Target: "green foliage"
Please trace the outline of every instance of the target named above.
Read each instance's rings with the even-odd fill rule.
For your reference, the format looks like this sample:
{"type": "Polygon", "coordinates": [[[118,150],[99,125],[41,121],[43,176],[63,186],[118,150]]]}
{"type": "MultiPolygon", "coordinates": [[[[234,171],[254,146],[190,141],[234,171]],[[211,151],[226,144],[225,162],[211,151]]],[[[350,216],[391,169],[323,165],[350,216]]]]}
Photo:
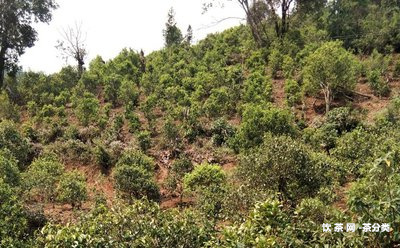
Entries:
{"type": "Polygon", "coordinates": [[[351,173],[358,173],[361,166],[366,162],[372,159],[378,137],[369,131],[361,128],[359,128],[343,135],[337,142],[336,148],[332,150],[332,155],[336,157],[345,162],[348,168],[351,173]]]}
{"type": "Polygon", "coordinates": [[[113,161],[111,156],[110,154],[107,150],[102,144],[98,144],[95,148],[94,150],[94,154],[96,161],[97,164],[100,165],[101,171],[102,169],[102,173],[106,174],[109,170],[111,166],[113,161]]]}
{"type": "Polygon", "coordinates": [[[18,57],[24,53],[25,49],[33,46],[37,38],[37,33],[33,26],[33,22],[39,22],[48,23],[52,18],[52,12],[57,6],[56,2],[52,0],[39,1],[41,2],[30,1],[22,3],[18,1],[13,1],[1,4],[0,14],[4,19],[2,27],[2,31],[0,35],[0,40],[2,41],[1,50],[2,50],[0,60],[2,61],[0,67],[0,88],[3,88],[4,74],[6,70],[15,70],[18,57]]]}
{"type": "Polygon", "coordinates": [[[113,106],[116,106],[118,102],[118,97],[119,91],[121,84],[121,76],[120,76],[116,74],[112,74],[108,76],[107,76],[105,85],[104,90],[105,100],[108,102],[112,103],[113,106]]]}
{"type": "Polygon", "coordinates": [[[377,235],[369,236],[369,243],[376,245],[390,246],[395,243],[398,243],[400,239],[400,234],[399,230],[400,226],[399,211],[400,207],[399,203],[400,191],[399,185],[400,181],[399,172],[396,159],[395,158],[399,154],[389,153],[378,159],[372,164],[372,168],[367,172],[364,178],[358,180],[354,183],[349,191],[349,197],[348,204],[351,210],[357,214],[361,223],[389,223],[392,231],[390,234],[386,233],[377,233],[377,235]]]}
{"type": "Polygon", "coordinates": [[[168,118],[165,122],[163,126],[163,136],[165,145],[173,151],[174,151],[180,148],[181,142],[181,136],[179,128],[174,121],[170,118],[168,118]]]}
{"type": "Polygon", "coordinates": [[[356,64],[355,60],[352,54],[348,52],[342,47],[340,42],[326,42],[313,53],[308,56],[305,61],[305,66],[303,69],[303,74],[305,85],[305,91],[312,94],[316,94],[322,91],[324,95],[326,106],[326,113],[329,113],[331,102],[338,93],[348,91],[353,89],[356,83],[356,76],[355,72],[356,64]]]}
{"type": "Polygon", "coordinates": [[[137,88],[136,88],[134,83],[132,81],[124,80],[123,80],[119,89],[118,95],[118,99],[125,105],[131,105],[136,106],[138,102],[139,97],[139,93],[137,88]]]}
{"type": "Polygon", "coordinates": [[[165,30],[163,30],[163,33],[165,41],[165,45],[166,47],[170,47],[174,45],[178,45],[182,42],[183,38],[181,31],[177,26],[175,20],[175,13],[173,9],[171,8],[168,13],[168,21],[167,21],[165,30]]]}
{"type": "Polygon", "coordinates": [[[360,122],[358,117],[350,108],[346,107],[340,107],[332,110],[328,113],[326,117],[326,122],[323,124],[334,127],[337,131],[340,136],[343,133],[348,132],[352,130],[357,127],[357,126],[360,122]]]}
{"type": "Polygon", "coordinates": [[[28,227],[27,218],[26,218],[22,203],[18,200],[18,196],[11,186],[0,179],[0,241],[0,247],[24,247],[24,243],[23,243],[26,238],[26,234],[28,227]]]}
{"type": "Polygon", "coordinates": [[[396,61],[393,73],[393,77],[399,77],[400,75],[400,60],[396,60],[396,61]]]}
{"type": "Polygon", "coordinates": [[[174,162],[171,167],[168,174],[165,185],[168,190],[172,193],[176,192],[180,197],[181,202],[182,201],[183,193],[183,180],[185,175],[193,170],[194,167],[190,159],[185,156],[181,156],[180,158],[175,161],[174,162]]]}
{"type": "Polygon", "coordinates": [[[67,172],[62,175],[59,182],[57,190],[57,200],[66,203],[71,204],[73,209],[74,207],[80,208],[82,202],[86,200],[88,196],[87,195],[86,183],[85,178],[80,172],[76,171],[67,172]]]}
{"type": "Polygon", "coordinates": [[[117,166],[125,164],[130,165],[136,167],[141,167],[148,171],[153,171],[154,169],[154,161],[149,157],[142,153],[138,151],[130,150],[126,150],[122,155],[116,164],[117,166]]]}
{"type": "Polygon", "coordinates": [[[281,247],[285,246],[285,240],[280,235],[289,227],[290,223],[289,218],[282,209],[282,206],[280,202],[276,200],[267,200],[263,202],[257,203],[246,221],[240,225],[226,228],[223,230],[222,235],[218,237],[214,240],[208,243],[208,247],[237,247],[241,246],[248,247],[281,247]]]}
{"type": "Polygon", "coordinates": [[[139,145],[140,149],[145,152],[146,151],[151,147],[151,133],[147,131],[142,131],[137,134],[137,138],[139,145]]]}
{"type": "Polygon", "coordinates": [[[390,57],[382,54],[377,51],[379,50],[374,49],[372,53],[368,59],[364,62],[367,69],[369,73],[373,72],[377,73],[380,77],[386,74],[388,70],[390,62],[390,57]]]}
{"type": "Polygon", "coordinates": [[[294,76],[295,72],[295,61],[290,56],[286,55],[283,58],[282,70],[285,78],[287,79],[291,79],[294,76]]]}
{"type": "Polygon", "coordinates": [[[221,211],[221,207],[224,201],[224,197],[226,193],[227,178],[224,172],[220,166],[206,163],[196,166],[193,171],[185,175],[183,179],[184,191],[195,194],[197,198],[197,207],[208,216],[215,220],[220,217],[221,211]]]}
{"type": "Polygon", "coordinates": [[[250,70],[265,70],[266,64],[265,57],[262,50],[256,50],[258,51],[253,51],[250,56],[246,59],[246,68],[250,70]]]}
{"type": "Polygon", "coordinates": [[[18,131],[16,126],[13,122],[4,120],[0,122],[0,149],[8,149],[11,153],[18,161],[18,166],[20,170],[24,170],[29,160],[30,148],[25,138],[18,131]]]}
{"type": "Polygon", "coordinates": [[[96,120],[98,116],[99,110],[99,102],[97,98],[92,94],[87,92],[85,92],[83,98],[78,99],[76,110],[76,115],[77,117],[80,121],[82,125],[87,126],[92,122],[96,120]]]}
{"type": "Polygon", "coordinates": [[[262,75],[260,72],[256,71],[256,72],[251,73],[249,77],[245,80],[244,85],[243,100],[247,103],[261,103],[270,102],[272,99],[272,87],[271,80],[268,78],[262,75]]]}
{"type": "Polygon", "coordinates": [[[141,126],[140,120],[138,115],[132,111],[131,113],[127,107],[125,114],[125,119],[127,119],[128,120],[129,130],[131,133],[135,133],[135,132],[139,131],[139,130],[141,126]]]}
{"type": "Polygon", "coordinates": [[[262,143],[264,134],[271,133],[276,135],[287,134],[294,134],[296,131],[294,124],[294,119],[290,112],[286,110],[282,110],[271,106],[272,105],[247,105],[245,109],[243,114],[242,121],[236,134],[233,143],[235,150],[239,150],[242,148],[248,148],[256,146],[262,143]]]}
{"type": "Polygon", "coordinates": [[[235,131],[233,127],[228,123],[226,119],[222,118],[215,121],[212,126],[211,131],[212,136],[212,140],[215,145],[220,146],[227,143],[229,139],[231,139],[234,135],[235,131]]]}
{"type": "Polygon", "coordinates": [[[189,209],[184,211],[170,210],[161,210],[158,204],[144,201],[135,201],[131,206],[123,206],[117,205],[112,208],[108,209],[103,206],[98,207],[92,211],[76,224],[66,225],[61,225],[49,224],[44,227],[38,239],[38,246],[51,248],[60,247],[70,247],[74,246],[85,247],[132,247],[136,248],[143,247],[169,247],[198,248],[203,247],[204,243],[210,240],[213,230],[208,220],[198,213],[189,209]]]}
{"type": "Polygon", "coordinates": [[[11,102],[8,96],[5,92],[0,92],[0,119],[4,119],[11,120],[15,122],[17,122],[20,120],[19,107],[15,104],[11,102]]]}
{"type": "Polygon", "coordinates": [[[231,112],[233,104],[231,100],[231,95],[228,88],[224,87],[223,87],[211,90],[211,94],[209,98],[205,101],[204,106],[205,111],[208,116],[211,117],[217,117],[231,112]]]}
{"type": "Polygon", "coordinates": [[[318,192],[320,186],[325,183],[325,173],[328,168],[318,168],[308,147],[297,141],[285,136],[275,137],[266,135],[266,139],[261,147],[257,148],[242,156],[238,169],[238,177],[242,183],[247,187],[254,188],[260,191],[267,190],[272,190],[281,193],[286,200],[292,201],[296,202],[304,197],[313,196],[318,192]]]}
{"type": "Polygon", "coordinates": [[[122,193],[122,196],[130,200],[146,197],[152,200],[158,201],[160,197],[159,189],[154,179],[154,163],[152,159],[141,153],[137,151],[131,151],[127,150],[122,156],[117,163],[115,168],[113,172],[113,177],[115,181],[115,185],[118,190],[122,193]]]}
{"type": "Polygon", "coordinates": [[[2,180],[2,182],[7,184],[11,186],[18,186],[20,183],[20,172],[17,165],[17,162],[10,152],[6,149],[4,150],[0,150],[0,176],[1,174],[0,180],[2,180]]]}
{"type": "Polygon", "coordinates": [[[285,82],[284,88],[285,92],[286,102],[288,106],[292,107],[299,103],[300,103],[302,96],[301,88],[298,83],[298,82],[292,79],[286,79],[285,82]]]}
{"type": "Polygon", "coordinates": [[[224,173],[219,165],[203,164],[196,166],[192,173],[186,175],[184,179],[184,184],[186,189],[193,191],[201,190],[205,190],[210,187],[216,186],[220,186],[222,184],[226,182],[226,177],[224,173]]]}
{"type": "Polygon", "coordinates": [[[139,199],[143,197],[147,197],[149,199],[157,201],[160,199],[160,195],[158,187],[153,178],[153,173],[140,166],[123,164],[116,167],[113,173],[113,177],[115,181],[115,185],[117,189],[122,193],[123,197],[127,198],[128,200],[139,199]]]}
{"type": "Polygon", "coordinates": [[[272,77],[275,78],[277,77],[277,73],[282,69],[283,60],[283,56],[281,51],[275,48],[273,48],[270,52],[270,54],[268,58],[268,65],[271,71],[272,77]]]}
{"type": "Polygon", "coordinates": [[[374,70],[368,73],[368,82],[375,95],[380,96],[378,97],[387,96],[390,94],[390,88],[388,84],[388,81],[384,81],[377,70],[374,70]]]}
{"type": "Polygon", "coordinates": [[[56,193],[56,186],[64,170],[64,166],[53,156],[45,156],[37,159],[30,165],[28,169],[23,175],[23,181],[24,187],[30,196],[41,199],[53,201],[56,193]]]}

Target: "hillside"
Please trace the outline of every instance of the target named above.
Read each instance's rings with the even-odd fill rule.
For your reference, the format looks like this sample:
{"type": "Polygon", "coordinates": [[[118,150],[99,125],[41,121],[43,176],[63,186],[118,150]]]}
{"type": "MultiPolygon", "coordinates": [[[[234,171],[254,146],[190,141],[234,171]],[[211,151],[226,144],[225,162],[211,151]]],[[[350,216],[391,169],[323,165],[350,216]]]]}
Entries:
{"type": "MultiPolygon", "coordinates": [[[[125,48],[113,59],[105,61],[99,55],[85,67],[78,58],[78,67],[68,66],[53,74],[19,70],[8,70],[0,96],[0,247],[331,247],[398,247],[400,243],[400,145],[400,56],[396,37],[376,41],[375,47],[370,47],[367,36],[338,40],[329,27],[318,27],[318,18],[324,18],[332,6],[327,3],[324,12],[304,15],[299,6],[292,15],[294,25],[286,30],[279,25],[258,36],[252,22],[213,34],[195,44],[179,30],[169,16],[164,35],[166,48],[147,54],[125,48]]],[[[363,25],[373,25],[368,20],[366,16],[363,25]]],[[[368,14],[378,5],[371,4],[368,14]]],[[[266,19],[262,26],[274,20],[266,19]]]]}

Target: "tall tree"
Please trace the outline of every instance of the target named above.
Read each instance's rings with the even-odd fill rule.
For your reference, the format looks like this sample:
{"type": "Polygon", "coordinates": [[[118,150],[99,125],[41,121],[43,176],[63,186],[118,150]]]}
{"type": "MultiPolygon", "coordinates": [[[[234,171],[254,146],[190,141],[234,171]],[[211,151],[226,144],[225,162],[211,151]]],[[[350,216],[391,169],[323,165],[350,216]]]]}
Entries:
{"type": "Polygon", "coordinates": [[[24,53],[25,49],[33,46],[37,38],[37,32],[32,26],[33,22],[39,22],[48,23],[52,17],[51,11],[55,9],[57,5],[54,0],[1,0],[0,3],[0,90],[3,86],[5,72],[8,68],[12,68],[16,64],[18,57],[24,53]]]}
{"type": "Polygon", "coordinates": [[[83,73],[85,61],[87,54],[87,50],[85,44],[85,36],[82,30],[82,25],[76,23],[74,28],[70,27],[62,31],[62,38],[64,39],[58,41],[58,45],[56,46],[61,52],[64,59],[66,60],[70,57],[74,58],[78,65],[78,72],[80,77],[83,73]]]}
{"type": "Polygon", "coordinates": [[[167,21],[165,30],[163,32],[164,37],[165,41],[165,46],[168,47],[179,44],[182,42],[183,38],[181,30],[178,28],[175,19],[175,13],[173,9],[174,8],[171,8],[168,13],[168,19],[167,21]]]}
{"type": "Polygon", "coordinates": [[[316,51],[308,56],[305,60],[305,65],[303,69],[304,85],[306,92],[316,95],[322,91],[325,99],[326,113],[330,111],[331,104],[335,96],[339,93],[346,93],[354,89],[357,81],[356,70],[357,63],[352,54],[344,49],[341,42],[337,41],[333,42],[328,42],[319,47],[316,51]]]}
{"type": "Polygon", "coordinates": [[[191,44],[193,39],[193,30],[191,26],[192,25],[189,25],[187,31],[185,38],[185,39],[188,44],[191,44]]]}

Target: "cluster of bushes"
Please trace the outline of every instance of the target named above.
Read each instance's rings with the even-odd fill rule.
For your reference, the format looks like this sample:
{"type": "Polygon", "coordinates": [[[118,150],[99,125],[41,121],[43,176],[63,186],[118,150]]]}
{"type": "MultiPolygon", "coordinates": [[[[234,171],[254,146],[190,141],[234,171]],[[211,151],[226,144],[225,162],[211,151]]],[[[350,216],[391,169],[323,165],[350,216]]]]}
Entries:
{"type": "MultiPolygon", "coordinates": [[[[99,56],[91,62],[88,69],[79,77],[76,69],[67,67],[52,75],[24,71],[16,77],[16,98],[4,90],[0,94],[0,247],[36,247],[145,247],[318,247],[323,245],[364,247],[393,246],[399,242],[398,197],[400,180],[398,176],[400,100],[396,97],[373,124],[363,123],[360,113],[348,107],[337,107],[333,104],[336,99],[351,99],[359,75],[364,76],[375,95],[385,97],[390,96],[389,73],[392,64],[391,58],[376,51],[361,64],[345,47],[355,43],[326,41],[328,33],[316,26],[299,26],[280,41],[271,40],[269,46],[260,49],[252,39],[250,27],[242,25],[208,37],[193,46],[177,44],[144,56],[125,48],[115,59],[105,62],[99,56]],[[85,177],[77,171],[66,171],[63,164],[98,165],[105,176],[110,176],[118,196],[112,209],[101,202],[88,214],[68,225],[62,226],[51,222],[33,227],[33,218],[26,208],[26,204],[45,203],[68,203],[77,211],[89,198],[85,177]],[[346,222],[392,223],[391,233],[375,234],[358,231],[351,233],[325,233],[320,230],[323,223],[341,223],[346,222]],[[299,118],[297,106],[309,95],[324,96],[326,108],[325,118],[309,126],[299,118]],[[237,165],[233,171],[225,171],[215,158],[200,162],[209,154],[194,157],[196,149],[214,154],[227,151],[237,165]],[[156,149],[166,150],[171,163],[167,176],[162,185],[156,177],[157,164],[152,157],[161,156],[156,149]],[[286,107],[276,107],[273,93],[274,85],[284,81],[286,107]],[[160,210],[159,202],[168,197],[179,197],[180,209],[160,210]],[[337,191],[345,191],[347,211],[342,211],[333,204],[342,199],[337,191]],[[21,109],[31,119],[19,125],[21,109]],[[350,189],[342,187],[352,181],[350,189]]],[[[365,41],[368,37],[358,39],[363,49],[369,49],[365,41]]],[[[394,65],[394,77],[399,76],[399,62],[394,65]]]]}

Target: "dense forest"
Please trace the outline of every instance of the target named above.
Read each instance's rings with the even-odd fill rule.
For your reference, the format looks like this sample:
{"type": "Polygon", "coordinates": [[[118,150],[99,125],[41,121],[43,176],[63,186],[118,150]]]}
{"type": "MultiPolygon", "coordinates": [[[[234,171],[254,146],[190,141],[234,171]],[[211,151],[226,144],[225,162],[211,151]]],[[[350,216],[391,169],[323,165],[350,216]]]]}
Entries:
{"type": "MultiPolygon", "coordinates": [[[[17,60],[38,38],[33,22],[50,22],[57,4],[51,0],[5,0],[0,3],[0,247],[278,247],[400,247],[400,55],[400,2],[395,0],[270,0],[238,1],[246,15],[247,23],[212,35],[194,44],[192,27],[182,31],[178,28],[172,9],[167,15],[163,34],[165,47],[149,54],[125,48],[113,59],[105,61],[100,55],[86,65],[84,44],[63,48],[77,61],[77,66],[67,66],[53,74],[21,70],[17,60]]],[[[206,2],[203,11],[220,7],[223,1],[206,2]]]]}

